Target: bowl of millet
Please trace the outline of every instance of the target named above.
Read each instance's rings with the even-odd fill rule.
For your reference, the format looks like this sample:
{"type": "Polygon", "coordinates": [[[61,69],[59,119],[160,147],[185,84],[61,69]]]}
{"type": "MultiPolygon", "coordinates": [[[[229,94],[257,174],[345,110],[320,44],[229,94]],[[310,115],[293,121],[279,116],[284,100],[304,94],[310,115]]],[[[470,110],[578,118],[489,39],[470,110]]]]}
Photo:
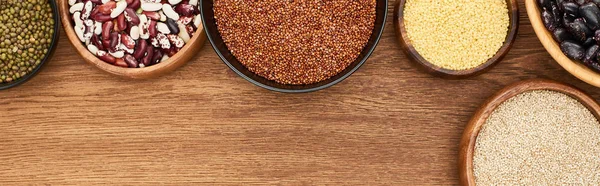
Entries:
{"type": "Polygon", "coordinates": [[[188,62],[201,48],[206,39],[202,25],[198,7],[198,0],[69,0],[58,0],[63,26],[67,36],[79,54],[83,57],[85,61],[108,73],[127,78],[140,79],[156,77],[172,71],[188,62]]]}
{"type": "Polygon", "coordinates": [[[519,18],[518,3],[514,0],[481,0],[477,1],[467,0],[441,1],[421,0],[397,0],[394,11],[394,24],[398,41],[403,50],[416,66],[433,75],[444,78],[453,79],[467,78],[482,74],[497,64],[507,54],[515,40],[519,25],[519,18]]]}
{"type": "Polygon", "coordinates": [[[585,1],[541,0],[526,0],[525,2],[529,19],[538,38],[544,47],[557,63],[570,73],[581,80],[596,87],[600,87],[600,19],[600,1],[585,1]]]}
{"type": "Polygon", "coordinates": [[[274,91],[289,93],[311,92],[323,89],[339,83],[348,77],[362,66],[375,48],[381,36],[385,23],[387,11],[387,0],[365,0],[361,1],[345,0],[319,1],[315,0],[301,1],[285,1],[275,0],[255,1],[215,0],[201,2],[201,14],[208,37],[213,47],[224,63],[240,76],[258,86],[274,91]]]}
{"type": "Polygon", "coordinates": [[[541,79],[535,79],[519,82],[508,86],[489,98],[480,108],[465,127],[460,145],[458,169],[459,168],[461,185],[469,186],[478,185],[597,185],[600,181],[600,125],[599,118],[600,106],[591,96],[572,86],[549,80],[541,79]]]}
{"type": "Polygon", "coordinates": [[[59,13],[56,2],[52,0],[34,0],[22,1],[10,0],[8,1],[0,1],[0,90],[11,88],[20,85],[24,83],[36,75],[51,58],[58,42],[59,34],[58,23],[59,25],[59,13]]]}

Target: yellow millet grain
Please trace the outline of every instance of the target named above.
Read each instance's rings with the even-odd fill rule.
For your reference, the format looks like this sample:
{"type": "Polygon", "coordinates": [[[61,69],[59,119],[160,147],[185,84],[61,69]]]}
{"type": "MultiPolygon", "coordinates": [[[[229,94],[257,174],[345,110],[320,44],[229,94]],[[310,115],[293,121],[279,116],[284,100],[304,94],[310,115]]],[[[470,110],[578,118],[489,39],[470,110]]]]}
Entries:
{"type": "Polygon", "coordinates": [[[502,46],[507,36],[509,24],[509,17],[507,5],[505,0],[407,0],[404,11],[404,21],[408,36],[418,53],[431,63],[441,68],[453,70],[464,70],[474,68],[484,63],[495,55],[502,46]]]}

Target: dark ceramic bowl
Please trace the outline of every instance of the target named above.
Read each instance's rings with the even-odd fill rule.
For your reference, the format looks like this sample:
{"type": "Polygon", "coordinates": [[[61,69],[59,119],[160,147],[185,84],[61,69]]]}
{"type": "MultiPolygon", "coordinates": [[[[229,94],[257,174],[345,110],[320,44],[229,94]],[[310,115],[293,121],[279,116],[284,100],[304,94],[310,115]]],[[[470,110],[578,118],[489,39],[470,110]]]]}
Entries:
{"type": "Polygon", "coordinates": [[[317,91],[334,85],[344,80],[361,67],[365,62],[374,50],[383,32],[387,15],[388,4],[387,0],[377,0],[375,26],[372,34],[369,40],[359,56],[344,70],[331,78],[314,84],[304,85],[289,85],[278,83],[272,80],[269,80],[250,71],[234,57],[225,44],[217,28],[214,17],[213,4],[213,0],[207,0],[205,1],[201,1],[201,8],[202,21],[208,36],[209,40],[216,52],[226,65],[227,65],[240,76],[258,86],[274,91],[289,93],[297,93],[317,91]]]}
{"type": "Polygon", "coordinates": [[[45,56],[42,59],[41,63],[37,66],[31,72],[20,78],[15,81],[13,81],[9,83],[0,83],[0,90],[3,90],[18,86],[26,82],[31,78],[35,76],[45,65],[51,58],[55,50],[59,37],[59,24],[60,16],[58,8],[55,0],[48,0],[52,9],[54,22],[54,33],[52,37],[52,41],[49,49],[45,56]]]}

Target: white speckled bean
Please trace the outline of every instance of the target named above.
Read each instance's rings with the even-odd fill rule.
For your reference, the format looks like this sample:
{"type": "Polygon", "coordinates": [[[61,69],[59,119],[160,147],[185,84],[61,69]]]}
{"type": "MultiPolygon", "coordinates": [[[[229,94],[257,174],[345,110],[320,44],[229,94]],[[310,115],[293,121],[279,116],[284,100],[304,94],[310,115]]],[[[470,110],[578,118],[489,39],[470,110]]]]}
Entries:
{"type": "Polygon", "coordinates": [[[120,0],[122,1],[117,2],[116,7],[112,10],[111,15],[110,13],[111,18],[115,18],[121,14],[127,7],[127,2],[124,0],[120,0]]]}
{"type": "Polygon", "coordinates": [[[179,14],[173,10],[172,6],[167,4],[163,4],[162,9],[163,13],[169,18],[173,19],[174,20],[178,20],[179,18],[179,14]]]}

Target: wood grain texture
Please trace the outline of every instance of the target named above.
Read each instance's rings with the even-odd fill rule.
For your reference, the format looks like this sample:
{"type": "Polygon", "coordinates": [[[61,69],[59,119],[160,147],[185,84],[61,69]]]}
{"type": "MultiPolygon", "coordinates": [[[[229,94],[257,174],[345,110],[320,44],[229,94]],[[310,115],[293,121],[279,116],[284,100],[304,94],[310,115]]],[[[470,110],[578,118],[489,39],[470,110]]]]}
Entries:
{"type": "Polygon", "coordinates": [[[510,50],[515,41],[519,27],[519,9],[517,0],[505,0],[508,8],[509,20],[509,26],[506,38],[503,44],[494,56],[478,66],[474,68],[462,70],[455,70],[443,68],[436,65],[426,59],[421,55],[419,53],[414,46],[408,35],[404,21],[404,8],[407,0],[397,0],[394,6],[393,24],[399,44],[406,55],[427,73],[444,78],[451,79],[461,79],[468,78],[479,75],[488,71],[500,62],[510,50]]]}
{"type": "MultiPolygon", "coordinates": [[[[384,35],[378,47],[364,66],[348,79],[328,89],[308,94],[285,94],[272,92],[255,86],[238,76],[223,64],[208,44],[187,64],[169,74],[149,80],[131,80],[118,78],[89,65],[77,53],[63,34],[54,58],[42,72],[23,85],[0,93],[0,184],[5,185],[96,185],[100,184],[123,185],[248,185],[252,184],[285,185],[459,185],[458,162],[459,144],[464,127],[478,107],[490,96],[505,86],[518,81],[538,77],[547,78],[571,84],[588,92],[596,99],[600,98],[600,90],[573,77],[554,61],[537,39],[525,12],[521,7],[520,30],[514,45],[503,61],[485,74],[465,80],[447,80],[434,77],[417,69],[401,51],[394,32],[392,20],[388,19],[384,35]]],[[[393,6],[389,6],[389,14],[391,18],[393,6]]],[[[525,7],[522,0],[518,6],[525,7]]]]}
{"type": "Polygon", "coordinates": [[[594,114],[597,119],[600,118],[600,106],[592,97],[578,89],[558,82],[544,79],[533,79],[516,83],[508,86],[496,93],[485,102],[473,116],[466,126],[460,143],[459,156],[459,172],[461,185],[468,186],[476,186],[476,179],[474,173],[473,159],[475,152],[476,140],[483,126],[495,110],[504,102],[516,96],[526,92],[538,90],[547,90],[560,92],[577,100],[594,114]]]}

